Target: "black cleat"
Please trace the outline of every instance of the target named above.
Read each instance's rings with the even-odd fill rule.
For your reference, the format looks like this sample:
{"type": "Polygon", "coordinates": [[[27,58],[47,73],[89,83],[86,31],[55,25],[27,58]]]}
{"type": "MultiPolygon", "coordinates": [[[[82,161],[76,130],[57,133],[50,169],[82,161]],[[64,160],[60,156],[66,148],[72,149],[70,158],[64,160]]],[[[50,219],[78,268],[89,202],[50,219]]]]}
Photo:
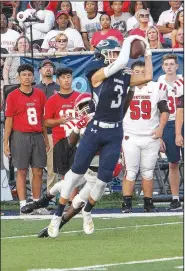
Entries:
{"type": "Polygon", "coordinates": [[[168,208],[167,207],[167,211],[171,211],[182,210],[183,209],[181,203],[178,199],[173,199],[168,208]]]}
{"type": "Polygon", "coordinates": [[[132,206],[131,205],[129,206],[126,205],[124,201],[122,204],[122,211],[120,212],[125,213],[132,213],[132,206]]]}
{"type": "Polygon", "coordinates": [[[153,202],[152,204],[148,205],[150,204],[146,205],[145,203],[144,208],[144,212],[158,212],[158,209],[154,206],[153,202]]]}
{"type": "Polygon", "coordinates": [[[38,233],[38,238],[45,238],[49,237],[48,231],[48,227],[44,228],[38,233]]]}
{"type": "Polygon", "coordinates": [[[37,201],[32,202],[28,203],[24,206],[21,209],[21,213],[26,214],[32,213],[35,209],[38,209],[47,207],[49,205],[49,201],[51,200],[47,199],[44,195],[44,197],[37,201]]]}

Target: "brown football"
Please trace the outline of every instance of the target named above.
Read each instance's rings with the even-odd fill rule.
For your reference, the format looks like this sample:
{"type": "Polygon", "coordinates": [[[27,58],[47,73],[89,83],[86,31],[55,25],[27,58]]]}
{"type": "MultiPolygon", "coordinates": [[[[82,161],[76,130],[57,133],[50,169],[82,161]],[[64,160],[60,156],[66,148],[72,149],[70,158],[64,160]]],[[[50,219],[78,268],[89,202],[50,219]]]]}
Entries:
{"type": "Polygon", "coordinates": [[[137,39],[133,41],[131,45],[130,56],[130,58],[135,59],[137,59],[139,57],[144,56],[145,50],[145,46],[144,42],[138,39],[137,39]]]}

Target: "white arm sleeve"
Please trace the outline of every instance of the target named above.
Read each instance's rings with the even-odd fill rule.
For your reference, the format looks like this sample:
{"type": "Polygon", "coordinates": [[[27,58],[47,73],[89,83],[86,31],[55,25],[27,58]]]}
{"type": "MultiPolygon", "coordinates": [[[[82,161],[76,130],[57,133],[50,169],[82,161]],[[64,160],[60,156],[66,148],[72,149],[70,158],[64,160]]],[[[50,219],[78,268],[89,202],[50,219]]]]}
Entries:
{"type": "Polygon", "coordinates": [[[124,68],[127,64],[129,60],[130,54],[131,43],[136,39],[141,39],[141,37],[136,35],[134,35],[125,39],[122,46],[121,50],[117,59],[112,63],[106,67],[104,69],[104,74],[106,78],[107,78],[118,72],[120,70],[124,68]]]}

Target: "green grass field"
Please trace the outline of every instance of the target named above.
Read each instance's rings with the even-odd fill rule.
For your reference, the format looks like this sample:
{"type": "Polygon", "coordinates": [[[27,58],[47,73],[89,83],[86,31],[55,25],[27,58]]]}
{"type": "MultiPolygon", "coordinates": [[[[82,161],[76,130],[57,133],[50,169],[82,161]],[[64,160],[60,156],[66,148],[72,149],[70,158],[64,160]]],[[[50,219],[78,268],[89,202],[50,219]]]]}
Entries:
{"type": "Polygon", "coordinates": [[[183,270],[183,216],[176,217],[148,217],[112,218],[108,219],[96,218],[94,220],[96,231],[90,236],[84,234],[82,230],[82,220],[79,218],[74,219],[67,225],[63,229],[58,238],[54,239],[48,238],[42,239],[38,239],[36,235],[42,227],[48,226],[49,220],[1,220],[1,263],[2,271],[25,271],[30,270],[39,271],[86,270],[128,271],[174,271],[183,270]]]}

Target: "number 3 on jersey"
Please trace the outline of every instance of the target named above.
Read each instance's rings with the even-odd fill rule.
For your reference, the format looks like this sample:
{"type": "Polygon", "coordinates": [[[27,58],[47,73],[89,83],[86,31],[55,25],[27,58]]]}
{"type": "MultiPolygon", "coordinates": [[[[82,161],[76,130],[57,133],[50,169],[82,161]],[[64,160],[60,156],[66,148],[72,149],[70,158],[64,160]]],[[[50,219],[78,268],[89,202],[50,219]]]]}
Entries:
{"type": "Polygon", "coordinates": [[[123,89],[121,85],[116,85],[114,89],[114,91],[118,93],[117,96],[117,101],[113,100],[111,104],[111,108],[119,108],[121,104],[122,100],[123,89]]]}
{"type": "Polygon", "coordinates": [[[31,125],[36,125],[38,123],[36,109],[33,107],[27,109],[28,123],[31,125]]]}
{"type": "Polygon", "coordinates": [[[130,104],[130,118],[133,120],[140,120],[138,119],[142,118],[146,120],[151,118],[151,101],[147,100],[141,100],[143,101],[137,100],[132,100],[130,104]]]}

